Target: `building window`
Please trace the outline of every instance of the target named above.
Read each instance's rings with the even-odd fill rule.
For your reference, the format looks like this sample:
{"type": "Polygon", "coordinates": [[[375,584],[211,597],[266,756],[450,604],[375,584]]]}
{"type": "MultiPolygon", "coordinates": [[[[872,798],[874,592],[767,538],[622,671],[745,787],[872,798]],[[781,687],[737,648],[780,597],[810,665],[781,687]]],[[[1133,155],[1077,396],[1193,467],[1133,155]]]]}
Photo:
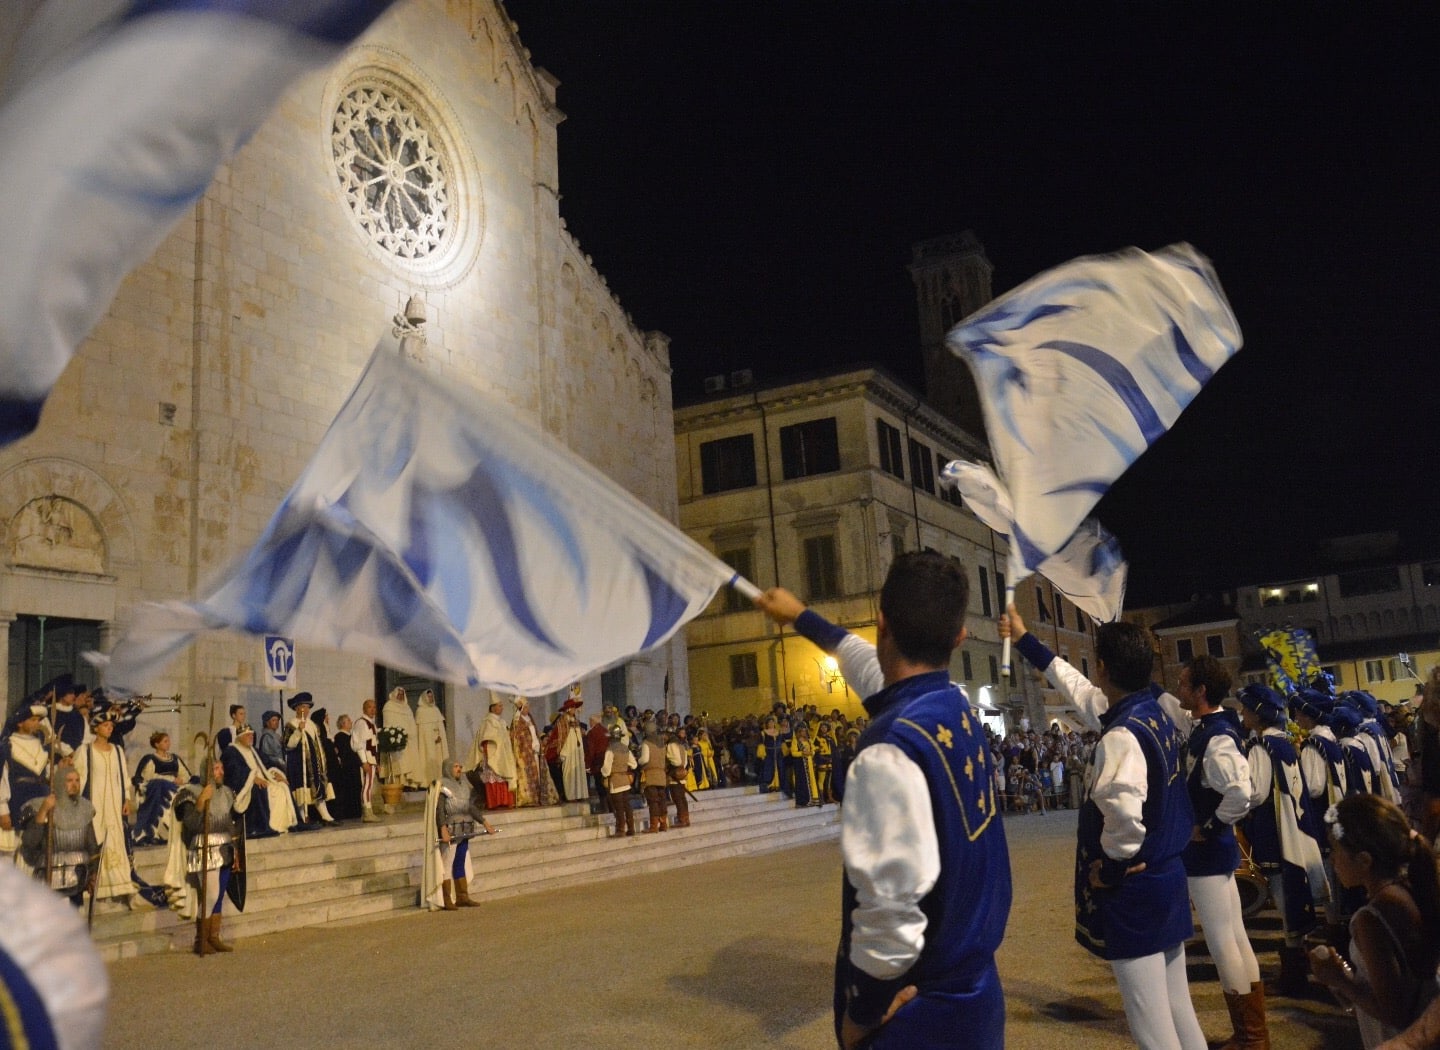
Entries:
{"type": "MultiPolygon", "coordinates": [[[[956,506],[963,506],[963,500],[957,488],[952,485],[944,483],[943,481],[936,481],[939,486],[938,494],[941,499],[956,506]]],[[[938,451],[935,458],[937,479],[943,478],[943,472],[950,459],[938,451]]]]}
{"type": "Polygon", "coordinates": [[[1088,662],[1088,658],[1082,656],[1080,662],[1081,666],[1082,676],[1088,680],[1090,676],[1088,662]]]}
{"type": "Polygon", "coordinates": [[[626,667],[622,665],[601,673],[602,706],[614,706],[618,710],[623,710],[628,704],[626,667]]]}
{"type": "Polygon", "coordinates": [[[912,438],[909,442],[909,450],[912,484],[931,494],[935,494],[935,475],[933,454],[930,448],[912,438]]]}
{"type": "Polygon", "coordinates": [[[787,480],[840,470],[840,462],[836,421],[834,416],[780,428],[783,477],[787,480]]]}
{"type": "Polygon", "coordinates": [[[1177,658],[1180,663],[1187,663],[1194,657],[1194,649],[1192,639],[1176,639],[1176,648],[1177,658]]]}
{"type": "Polygon", "coordinates": [[[1424,586],[1428,587],[1440,585],[1440,562],[1431,562],[1423,565],[1421,570],[1422,574],[1422,582],[1424,586]]]}
{"type": "Polygon", "coordinates": [[[1223,635],[1206,635],[1206,648],[1208,653],[1213,657],[1222,658],[1226,656],[1223,635]]]}
{"type": "Polygon", "coordinates": [[[1401,591],[1401,582],[1399,570],[1395,565],[1378,567],[1341,573],[1336,577],[1341,597],[1348,598],[1401,591]]]}
{"type": "MultiPolygon", "coordinates": [[[[749,548],[721,551],[718,557],[744,579],[754,579],[752,552],[749,548]]],[[[755,612],[755,604],[733,587],[724,587],[724,611],[728,613],[739,612],[755,612]]]]}
{"type": "Polygon", "coordinates": [[[403,260],[419,260],[439,253],[451,233],[455,204],[448,171],[450,165],[439,137],[412,101],[386,85],[359,85],[351,89],[340,102],[332,122],[332,153],[342,195],[361,230],[383,250],[403,260]]]}
{"type": "Polygon", "coordinates": [[[999,667],[998,658],[994,655],[989,655],[988,659],[990,683],[997,686],[1000,682],[999,667]]]}
{"type": "Polygon", "coordinates": [[[758,687],[759,683],[758,666],[756,654],[751,652],[730,655],[729,659],[730,667],[731,687],[734,689],[758,687]]]}
{"type": "Polygon", "coordinates": [[[1065,615],[1063,598],[1058,594],[1054,596],[1056,624],[1060,628],[1068,630],[1065,615]]]}
{"type": "Polygon", "coordinates": [[[962,649],[961,652],[963,677],[967,682],[973,679],[973,671],[971,655],[968,650],[962,649]]]}
{"type": "Polygon", "coordinates": [[[754,486],[756,482],[756,469],[753,434],[741,434],[733,437],[702,443],[700,447],[703,493],[710,494],[754,486]]]}
{"type": "Polygon", "coordinates": [[[1035,590],[1037,607],[1040,620],[1043,624],[1050,622],[1051,617],[1047,606],[1045,600],[1043,588],[1039,585],[1036,585],[1035,590]]]}
{"type": "Polygon", "coordinates": [[[1006,582],[1004,574],[997,571],[995,577],[996,600],[997,604],[1003,606],[1000,610],[1003,613],[1009,610],[1003,607],[1006,604],[1006,597],[1007,593],[1006,582]]]}
{"type": "Polygon", "coordinates": [[[1386,681],[1385,668],[1383,660],[1365,660],[1366,680],[1368,684],[1386,681]]]}
{"type": "Polygon", "coordinates": [[[1329,675],[1338,692],[1342,687],[1342,679],[1340,667],[1335,665],[1326,665],[1321,668],[1322,673],[1329,675]]]}
{"type": "Polygon", "coordinates": [[[905,476],[901,448],[901,435],[899,430],[881,419],[876,419],[876,426],[881,469],[902,480],[905,476]]]}
{"type": "Polygon", "coordinates": [[[812,601],[836,597],[839,593],[838,573],[835,538],[832,534],[805,538],[803,545],[803,551],[808,599],[812,601]]]}
{"type": "Polygon", "coordinates": [[[987,618],[993,616],[989,583],[989,575],[985,567],[981,566],[978,570],[979,576],[979,589],[982,615],[987,618]]]}

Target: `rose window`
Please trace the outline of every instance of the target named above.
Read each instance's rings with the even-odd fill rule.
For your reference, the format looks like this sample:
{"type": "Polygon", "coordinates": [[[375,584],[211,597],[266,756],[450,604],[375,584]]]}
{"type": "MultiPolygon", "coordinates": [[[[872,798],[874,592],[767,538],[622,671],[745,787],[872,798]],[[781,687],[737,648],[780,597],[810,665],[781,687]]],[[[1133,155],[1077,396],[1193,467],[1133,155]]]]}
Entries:
{"type": "Polygon", "coordinates": [[[404,97],[382,86],[358,86],[349,91],[338,104],[332,128],[333,155],[341,187],[351,211],[365,233],[387,252],[402,259],[421,261],[440,251],[451,228],[451,195],[447,177],[447,161],[442,149],[404,97]]]}

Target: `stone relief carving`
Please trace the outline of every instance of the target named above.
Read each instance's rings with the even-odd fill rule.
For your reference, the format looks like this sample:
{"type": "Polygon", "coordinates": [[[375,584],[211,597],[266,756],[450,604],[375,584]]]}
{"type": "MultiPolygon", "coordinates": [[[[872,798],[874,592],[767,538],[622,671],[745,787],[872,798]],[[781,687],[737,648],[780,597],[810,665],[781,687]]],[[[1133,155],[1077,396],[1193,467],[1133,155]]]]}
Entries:
{"type": "Polygon", "coordinates": [[[98,574],[105,573],[104,537],[89,513],[79,504],[55,495],[49,495],[31,501],[23,506],[11,521],[9,528],[11,564],[31,567],[98,574]]]}

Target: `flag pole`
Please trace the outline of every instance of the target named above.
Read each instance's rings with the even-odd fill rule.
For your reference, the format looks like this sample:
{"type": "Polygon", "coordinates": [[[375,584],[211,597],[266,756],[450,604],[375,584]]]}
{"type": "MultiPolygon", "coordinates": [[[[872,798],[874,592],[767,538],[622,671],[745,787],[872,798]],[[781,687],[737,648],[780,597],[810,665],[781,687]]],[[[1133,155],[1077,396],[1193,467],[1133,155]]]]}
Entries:
{"type": "Polygon", "coordinates": [[[729,580],[729,585],[743,596],[753,602],[760,597],[762,593],[760,589],[750,581],[737,573],[729,580]]]}
{"type": "MultiPolygon", "coordinates": [[[[1011,638],[1007,635],[1003,641],[1002,649],[1001,672],[1001,677],[1009,677],[1011,672],[1011,638]]],[[[1005,613],[1014,604],[1015,596],[1015,587],[1013,583],[1007,582],[1005,593],[1005,613]]]]}

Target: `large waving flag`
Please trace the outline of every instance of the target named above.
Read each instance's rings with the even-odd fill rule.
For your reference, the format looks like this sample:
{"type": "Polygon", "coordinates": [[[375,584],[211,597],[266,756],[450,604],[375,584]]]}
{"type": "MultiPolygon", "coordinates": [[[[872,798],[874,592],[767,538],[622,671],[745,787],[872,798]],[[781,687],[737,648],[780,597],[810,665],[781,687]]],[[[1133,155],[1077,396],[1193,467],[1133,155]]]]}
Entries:
{"type": "Polygon", "coordinates": [[[388,665],[432,676],[527,695],[546,694],[667,640],[734,577],[734,571],[592,467],[496,400],[442,383],[399,355],[394,338],[386,338],[253,550],[209,594],[195,602],[142,606],[104,668],[106,684],[140,690],[202,630],[222,629],[286,635],[315,646],[357,653],[388,665]]]}
{"type": "Polygon", "coordinates": [[[217,169],[249,138],[296,76],[323,65],[368,27],[393,0],[47,0],[32,4],[25,32],[13,49],[0,115],[0,232],[0,445],[33,431],[45,399],[73,352],[106,311],[125,273],[146,259],[205,190],[217,169]]]}
{"type": "Polygon", "coordinates": [[[1008,508],[1001,530],[1010,537],[1010,578],[1012,583],[1038,570],[1066,547],[1101,495],[1152,443],[1162,436],[1210,378],[1241,346],[1240,330],[1210,263],[1189,246],[1181,243],[1150,254],[1133,248],[1113,254],[1080,258],[1033,278],[962,321],[947,336],[948,347],[968,364],[976,381],[998,477],[991,477],[1008,508]]]}
{"type": "MultiPolygon", "coordinates": [[[[1087,517],[1061,549],[1041,562],[1035,570],[1096,621],[1109,622],[1118,619],[1123,609],[1128,567],[1116,538],[1093,517],[1087,517]]],[[[980,464],[959,460],[948,463],[942,470],[941,480],[958,491],[969,508],[982,523],[998,532],[1009,533],[1014,517],[1006,489],[990,469],[980,464]]]]}

